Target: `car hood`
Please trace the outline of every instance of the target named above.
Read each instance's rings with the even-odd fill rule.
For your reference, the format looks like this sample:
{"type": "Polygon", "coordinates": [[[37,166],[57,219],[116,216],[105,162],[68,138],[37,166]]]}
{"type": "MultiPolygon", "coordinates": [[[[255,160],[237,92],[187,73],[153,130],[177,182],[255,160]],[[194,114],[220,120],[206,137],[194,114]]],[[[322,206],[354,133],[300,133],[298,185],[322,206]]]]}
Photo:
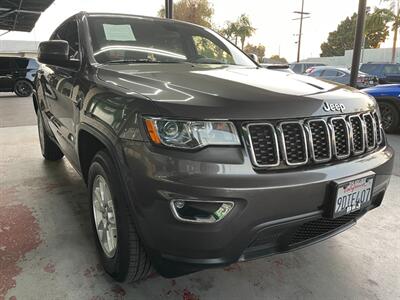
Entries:
{"type": "Polygon", "coordinates": [[[120,65],[102,65],[98,70],[98,79],[123,89],[128,94],[140,94],[152,100],[157,105],[160,115],[169,117],[203,119],[238,119],[242,120],[291,118],[326,115],[340,113],[337,111],[324,111],[324,102],[331,104],[342,104],[346,107],[343,113],[349,113],[365,111],[375,106],[374,100],[365,94],[351,88],[305,76],[268,70],[263,68],[255,68],[236,66],[206,65],[185,64],[142,64],[120,65]]]}
{"type": "Polygon", "coordinates": [[[363,91],[371,94],[382,94],[380,93],[389,94],[394,94],[399,95],[400,93],[400,84],[386,84],[384,85],[379,85],[365,89],[363,89],[363,91]]]}

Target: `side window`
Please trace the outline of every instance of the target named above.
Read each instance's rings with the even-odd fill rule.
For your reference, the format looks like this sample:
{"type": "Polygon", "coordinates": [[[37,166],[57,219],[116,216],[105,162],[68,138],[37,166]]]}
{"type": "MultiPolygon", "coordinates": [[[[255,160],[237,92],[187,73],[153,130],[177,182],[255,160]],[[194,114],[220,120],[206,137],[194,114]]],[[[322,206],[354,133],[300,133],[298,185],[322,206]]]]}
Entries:
{"type": "Polygon", "coordinates": [[[320,77],[322,73],[323,70],[316,70],[314,71],[310,74],[309,75],[313,77],[320,77]]]}
{"type": "Polygon", "coordinates": [[[210,40],[204,37],[200,36],[193,36],[193,42],[198,56],[200,56],[196,59],[200,62],[219,63],[230,64],[234,64],[234,59],[233,61],[232,55],[210,40]]]}
{"type": "Polygon", "coordinates": [[[385,65],[383,71],[384,74],[399,74],[400,72],[400,65],[385,65]]]}
{"type": "Polygon", "coordinates": [[[338,73],[336,70],[332,70],[328,69],[329,70],[325,70],[323,73],[323,76],[328,77],[335,77],[339,74],[338,73]]]}
{"type": "Polygon", "coordinates": [[[380,69],[381,65],[371,64],[363,64],[360,69],[360,71],[361,71],[368,74],[373,75],[379,75],[380,71],[380,69]]]}
{"type": "Polygon", "coordinates": [[[301,73],[302,69],[301,65],[299,64],[295,64],[293,68],[293,71],[296,73],[301,73]]]}
{"type": "Polygon", "coordinates": [[[10,59],[8,58],[1,58],[0,56],[0,70],[5,70],[10,68],[10,59]]]}
{"type": "Polygon", "coordinates": [[[337,76],[342,77],[344,77],[346,74],[344,72],[338,71],[337,74],[337,76]]]}
{"type": "Polygon", "coordinates": [[[69,44],[69,55],[70,59],[78,59],[80,58],[79,47],[79,42],[78,29],[77,24],[75,20],[71,20],[66,23],[56,31],[53,35],[51,39],[54,40],[64,40],[68,42],[69,44]]]}
{"type": "Polygon", "coordinates": [[[15,60],[15,62],[18,70],[19,69],[26,69],[28,65],[29,61],[28,59],[23,58],[19,58],[15,60]]]}

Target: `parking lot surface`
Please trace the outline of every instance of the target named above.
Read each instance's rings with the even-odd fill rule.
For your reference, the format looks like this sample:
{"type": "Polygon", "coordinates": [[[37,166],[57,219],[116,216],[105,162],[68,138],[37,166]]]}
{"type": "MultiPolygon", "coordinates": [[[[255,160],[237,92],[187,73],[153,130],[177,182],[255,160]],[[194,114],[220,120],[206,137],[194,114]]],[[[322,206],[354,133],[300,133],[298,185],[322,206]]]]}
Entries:
{"type": "MultiPolygon", "coordinates": [[[[31,98],[17,98],[9,94],[0,96],[0,296],[0,300],[33,299],[208,299],[400,299],[400,157],[396,157],[394,173],[388,191],[381,207],[370,212],[349,230],[328,240],[294,252],[243,263],[238,263],[226,268],[208,270],[175,279],[166,279],[154,274],[144,281],[133,284],[119,284],[111,280],[104,272],[99,264],[89,220],[89,209],[88,194],[84,183],[65,158],[58,162],[45,162],[41,156],[31,98]]],[[[400,154],[400,135],[390,135],[389,139],[396,152],[400,154]]]]}

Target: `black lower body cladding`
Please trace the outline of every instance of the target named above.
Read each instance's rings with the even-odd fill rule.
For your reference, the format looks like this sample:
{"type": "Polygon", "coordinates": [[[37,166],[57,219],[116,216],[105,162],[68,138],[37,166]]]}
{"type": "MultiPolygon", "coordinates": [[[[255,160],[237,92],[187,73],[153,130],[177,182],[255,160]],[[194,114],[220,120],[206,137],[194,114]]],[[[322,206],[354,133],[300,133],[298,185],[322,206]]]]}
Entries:
{"type": "Polygon", "coordinates": [[[247,152],[239,147],[223,148],[214,147],[206,148],[196,153],[192,153],[156,148],[143,142],[123,142],[122,146],[125,158],[120,167],[130,196],[131,205],[137,228],[142,240],[156,270],[165,277],[173,277],[207,268],[227,265],[240,260],[246,260],[287,251],[310,244],[336,234],[354,224],[356,220],[369,210],[380,205],[389,182],[393,166],[394,152],[390,146],[385,146],[369,154],[339,162],[292,169],[260,172],[255,171],[247,152]],[[370,171],[376,174],[370,203],[359,211],[334,219],[328,216],[333,199],[332,182],[370,171]],[[208,224],[182,222],[174,216],[170,204],[173,199],[181,199],[216,202],[234,202],[234,207],[225,218],[216,223],[208,224]]]}

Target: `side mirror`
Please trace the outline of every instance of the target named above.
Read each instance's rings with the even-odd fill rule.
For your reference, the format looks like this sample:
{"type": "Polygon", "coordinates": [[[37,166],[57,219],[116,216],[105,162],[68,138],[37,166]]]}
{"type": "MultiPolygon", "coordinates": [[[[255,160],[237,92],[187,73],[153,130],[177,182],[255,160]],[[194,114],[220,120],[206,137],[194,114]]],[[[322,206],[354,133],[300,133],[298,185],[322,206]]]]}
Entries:
{"type": "Polygon", "coordinates": [[[38,54],[38,60],[40,63],[69,68],[75,68],[79,65],[79,61],[69,60],[69,45],[67,41],[61,40],[53,40],[51,41],[47,41],[39,43],[38,54]]]}
{"type": "Polygon", "coordinates": [[[254,62],[259,63],[259,60],[257,55],[253,53],[249,53],[247,54],[249,58],[253,60],[254,62]]]}

